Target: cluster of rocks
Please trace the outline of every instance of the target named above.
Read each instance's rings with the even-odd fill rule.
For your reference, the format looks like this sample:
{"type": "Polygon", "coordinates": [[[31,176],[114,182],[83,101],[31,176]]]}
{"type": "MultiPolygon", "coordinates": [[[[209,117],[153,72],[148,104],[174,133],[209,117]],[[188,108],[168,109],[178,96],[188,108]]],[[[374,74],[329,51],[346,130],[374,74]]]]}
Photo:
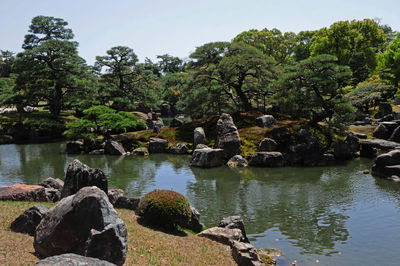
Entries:
{"type": "Polygon", "coordinates": [[[382,154],[375,159],[375,163],[373,167],[372,168],[372,174],[375,176],[388,179],[395,182],[400,182],[400,149],[396,149],[386,153],[382,154]]]}
{"type": "MultiPolygon", "coordinates": [[[[243,219],[239,216],[229,216],[220,221],[217,227],[213,227],[205,230],[196,235],[207,238],[209,239],[231,247],[232,255],[234,259],[238,265],[267,265],[262,260],[260,256],[260,250],[257,250],[254,246],[250,244],[246,234],[243,219]]],[[[270,258],[271,265],[275,265],[276,261],[272,258],[270,258]]]]}

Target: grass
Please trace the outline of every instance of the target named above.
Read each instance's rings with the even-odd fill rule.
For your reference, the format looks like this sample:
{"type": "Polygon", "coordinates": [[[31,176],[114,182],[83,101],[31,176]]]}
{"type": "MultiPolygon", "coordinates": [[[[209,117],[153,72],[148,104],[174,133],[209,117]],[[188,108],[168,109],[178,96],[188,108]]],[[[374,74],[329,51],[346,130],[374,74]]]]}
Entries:
{"type": "MultiPolygon", "coordinates": [[[[138,223],[137,217],[133,211],[121,209],[117,209],[117,211],[127,227],[128,233],[128,246],[127,257],[125,265],[236,265],[231,255],[231,252],[229,247],[204,238],[198,237],[190,233],[174,234],[170,234],[143,226],[138,223]]],[[[38,261],[38,258],[34,255],[33,238],[29,235],[12,232],[9,228],[10,223],[25,210],[39,203],[25,202],[0,202],[0,265],[32,265],[38,261]]],[[[52,204],[45,203],[49,208],[52,204]]]]}

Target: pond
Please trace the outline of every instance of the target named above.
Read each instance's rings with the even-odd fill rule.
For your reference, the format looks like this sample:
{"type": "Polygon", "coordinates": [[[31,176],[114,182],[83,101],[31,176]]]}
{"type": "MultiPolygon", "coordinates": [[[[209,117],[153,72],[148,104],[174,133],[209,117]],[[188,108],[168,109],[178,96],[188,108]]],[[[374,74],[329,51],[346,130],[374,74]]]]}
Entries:
{"type": "Polygon", "coordinates": [[[362,170],[371,168],[374,161],[360,158],[339,166],[311,168],[260,168],[230,169],[226,167],[207,169],[190,168],[188,164],[191,157],[165,154],[153,155],[147,158],[131,156],[122,157],[102,155],[98,156],[84,155],[72,156],[61,153],[65,148],[65,143],[52,143],[48,144],[8,145],[0,145],[0,186],[10,185],[18,183],[36,184],[48,176],[63,178],[68,165],[75,157],[91,167],[101,168],[109,179],[109,188],[122,188],[128,196],[139,197],[154,189],[171,189],[182,193],[201,212],[201,219],[208,227],[215,226],[224,216],[239,215],[244,219],[248,236],[252,244],[258,248],[279,248],[284,252],[278,261],[278,265],[288,265],[296,259],[298,265],[399,265],[398,244],[400,240],[400,185],[381,179],[376,179],[369,174],[363,174],[362,170]]]}

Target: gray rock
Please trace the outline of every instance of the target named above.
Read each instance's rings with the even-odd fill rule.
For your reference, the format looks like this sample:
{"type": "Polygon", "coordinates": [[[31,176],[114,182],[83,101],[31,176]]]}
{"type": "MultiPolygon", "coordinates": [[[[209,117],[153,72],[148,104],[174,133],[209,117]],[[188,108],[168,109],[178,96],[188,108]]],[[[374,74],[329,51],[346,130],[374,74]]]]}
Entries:
{"type": "Polygon", "coordinates": [[[191,206],[191,213],[192,211],[191,219],[188,225],[188,229],[190,229],[195,232],[198,233],[202,231],[202,229],[204,226],[205,225],[200,222],[200,214],[197,209],[191,206]]]}
{"type": "Polygon", "coordinates": [[[376,138],[381,139],[385,139],[385,140],[389,138],[390,137],[390,133],[388,129],[383,124],[379,124],[375,129],[373,132],[373,136],[376,138]]]}
{"type": "Polygon", "coordinates": [[[219,222],[218,227],[220,227],[232,229],[240,229],[242,233],[243,237],[242,241],[245,242],[249,242],[249,241],[246,234],[243,219],[239,216],[230,216],[224,218],[219,222]]]}
{"type": "Polygon", "coordinates": [[[282,167],[284,164],[284,158],[281,152],[256,152],[251,158],[249,164],[250,166],[267,167],[282,167]]]}
{"type": "Polygon", "coordinates": [[[206,138],[204,130],[202,127],[198,127],[194,129],[194,139],[193,146],[196,147],[200,144],[206,144],[206,138]]]}
{"type": "Polygon", "coordinates": [[[82,256],[75,254],[71,253],[67,253],[65,254],[59,255],[46,258],[41,260],[34,265],[39,266],[115,266],[115,264],[110,263],[110,262],[94,258],[82,256]]]}
{"type": "Polygon", "coordinates": [[[365,134],[360,133],[356,132],[351,132],[353,135],[359,139],[367,139],[367,135],[365,134]]]}
{"type": "Polygon", "coordinates": [[[12,136],[8,135],[0,135],[0,144],[12,144],[14,142],[14,138],[12,136]]]}
{"type": "Polygon", "coordinates": [[[227,163],[227,165],[232,168],[241,167],[247,167],[248,165],[248,164],[247,160],[240,155],[234,155],[227,163]]]}
{"type": "Polygon", "coordinates": [[[217,122],[216,131],[217,129],[217,137],[215,145],[216,148],[223,149],[224,154],[224,158],[227,160],[231,158],[235,155],[240,154],[240,139],[238,131],[234,123],[232,118],[229,114],[223,113],[217,122]]]}
{"type": "Polygon", "coordinates": [[[170,127],[178,127],[184,124],[183,120],[180,119],[175,117],[171,122],[170,127]]]}
{"type": "Polygon", "coordinates": [[[141,156],[148,156],[149,154],[149,152],[147,148],[143,147],[138,147],[140,148],[137,148],[133,150],[133,154],[141,156]]]}
{"type": "Polygon", "coordinates": [[[53,188],[45,188],[45,194],[47,199],[49,199],[46,201],[52,202],[56,202],[60,200],[61,198],[61,191],[57,189],[53,188]]]}
{"type": "Polygon", "coordinates": [[[43,180],[38,184],[46,188],[53,188],[59,190],[61,192],[62,189],[64,185],[64,181],[58,178],[54,178],[50,177],[43,180]]]}
{"type": "Polygon", "coordinates": [[[36,205],[26,210],[11,223],[10,229],[15,232],[24,233],[28,234],[33,236],[35,232],[36,228],[39,224],[44,214],[48,212],[48,208],[43,205],[36,205]]]}
{"type": "Polygon", "coordinates": [[[199,144],[195,146],[195,149],[200,149],[211,148],[207,146],[208,145],[203,144],[199,144]]]}
{"type": "Polygon", "coordinates": [[[389,139],[390,141],[399,142],[400,142],[400,126],[396,128],[393,132],[389,139]]]}
{"type": "Polygon", "coordinates": [[[267,152],[276,151],[276,150],[278,146],[274,139],[268,138],[264,138],[259,144],[258,151],[263,152],[267,152]]]}
{"type": "Polygon", "coordinates": [[[182,142],[177,144],[173,146],[172,145],[169,149],[169,152],[173,154],[188,154],[189,149],[189,145],[186,143],[182,143],[182,142]]]}
{"type": "Polygon", "coordinates": [[[168,141],[160,138],[150,138],[149,147],[149,152],[152,153],[163,153],[167,151],[168,145],[168,141]]]}
{"type": "Polygon", "coordinates": [[[79,141],[69,141],[71,142],[67,142],[66,147],[66,153],[69,154],[80,154],[83,149],[83,142],[79,141]]]}
{"type": "Polygon", "coordinates": [[[112,155],[125,155],[126,153],[125,149],[124,148],[121,143],[118,142],[113,140],[107,140],[105,146],[105,153],[112,155]]]}
{"type": "Polygon", "coordinates": [[[392,113],[394,120],[400,120],[400,111],[393,111],[392,113]]]}
{"type": "Polygon", "coordinates": [[[393,180],[399,179],[400,175],[400,149],[396,149],[384,154],[379,155],[375,160],[375,163],[373,167],[371,173],[375,176],[376,176],[393,180]]]}
{"type": "Polygon", "coordinates": [[[202,149],[198,149],[194,150],[190,163],[190,166],[200,167],[207,168],[221,166],[224,164],[224,153],[222,149],[217,149],[206,148],[202,149]]]}
{"type": "Polygon", "coordinates": [[[46,188],[42,187],[43,186],[34,185],[16,184],[16,185],[5,187],[0,187],[0,200],[5,201],[33,201],[48,202],[52,202],[52,199],[48,199],[48,195],[46,195],[46,188]]]}
{"type": "Polygon", "coordinates": [[[65,181],[61,194],[62,199],[63,198],[76,193],[82,188],[86,186],[97,186],[106,193],[108,192],[108,182],[106,177],[103,172],[99,169],[93,169],[82,163],[76,159],[71,163],[70,163],[67,169],[65,181]]]}
{"type": "Polygon", "coordinates": [[[263,128],[267,127],[271,127],[275,125],[276,125],[276,119],[271,115],[264,115],[256,118],[256,122],[259,127],[263,127],[263,128]]]}
{"type": "Polygon", "coordinates": [[[381,139],[367,139],[361,141],[361,145],[366,144],[378,149],[388,151],[388,150],[392,150],[398,148],[400,148],[400,143],[388,141],[381,139]]]}
{"type": "Polygon", "coordinates": [[[127,209],[131,210],[135,210],[139,207],[138,206],[140,199],[136,198],[130,198],[123,196],[121,197],[119,197],[114,204],[114,207],[117,208],[127,209]]]}
{"type": "Polygon", "coordinates": [[[377,119],[385,117],[387,115],[392,114],[392,108],[390,103],[386,102],[381,102],[379,105],[378,113],[375,116],[377,119]]]}
{"type": "Polygon", "coordinates": [[[264,265],[259,256],[256,249],[255,250],[254,246],[248,243],[245,243],[237,241],[233,241],[231,244],[232,252],[232,256],[235,261],[238,265],[249,266],[259,266],[264,265]]]}
{"type": "Polygon", "coordinates": [[[105,150],[103,149],[96,149],[98,150],[93,150],[88,153],[90,155],[101,155],[105,154],[105,150]]]}
{"type": "Polygon", "coordinates": [[[230,242],[243,240],[243,236],[241,230],[239,229],[233,229],[218,227],[213,227],[203,231],[198,234],[197,235],[197,236],[204,237],[217,242],[222,243],[220,244],[230,245],[230,242]]]}
{"type": "Polygon", "coordinates": [[[47,257],[67,253],[72,253],[97,258],[121,265],[125,262],[127,249],[127,231],[125,225],[116,212],[109,201],[107,195],[97,187],[93,186],[83,188],[74,195],[62,199],[57,205],[50,209],[42,219],[36,230],[34,238],[34,246],[35,250],[40,256],[47,257]]]}
{"type": "Polygon", "coordinates": [[[121,189],[110,189],[108,192],[108,198],[111,204],[114,205],[115,203],[118,199],[119,198],[123,196],[124,196],[124,191],[121,189]]]}

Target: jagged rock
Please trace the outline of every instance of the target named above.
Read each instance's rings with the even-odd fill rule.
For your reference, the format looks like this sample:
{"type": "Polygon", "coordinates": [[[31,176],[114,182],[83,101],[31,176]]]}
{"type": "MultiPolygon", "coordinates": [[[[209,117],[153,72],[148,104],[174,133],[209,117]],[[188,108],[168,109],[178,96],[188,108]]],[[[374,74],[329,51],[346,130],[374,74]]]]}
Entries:
{"type": "Polygon", "coordinates": [[[400,142],[400,126],[396,128],[393,132],[389,139],[390,141],[399,142],[400,142]]]}
{"type": "Polygon", "coordinates": [[[114,204],[114,207],[117,208],[127,209],[132,210],[136,210],[138,206],[140,199],[136,198],[130,198],[123,196],[121,197],[119,197],[114,204]]]}
{"type": "Polygon", "coordinates": [[[118,199],[119,198],[123,196],[124,196],[124,191],[121,189],[112,189],[108,191],[108,198],[111,204],[114,205],[115,203],[118,199]]]}
{"type": "Polygon", "coordinates": [[[375,148],[371,145],[367,143],[361,143],[360,155],[361,157],[372,158],[376,157],[377,153],[377,149],[375,148]]]}
{"type": "Polygon", "coordinates": [[[206,148],[202,149],[198,149],[194,150],[190,163],[190,166],[200,167],[207,168],[221,166],[224,164],[224,153],[222,149],[217,149],[206,148]]]}
{"type": "Polygon", "coordinates": [[[133,150],[133,154],[141,156],[148,156],[149,154],[149,152],[147,148],[143,147],[138,147],[140,148],[137,148],[133,150]]]}
{"type": "Polygon", "coordinates": [[[220,227],[232,229],[240,229],[242,233],[243,237],[243,242],[249,242],[249,241],[246,234],[243,219],[239,216],[231,216],[223,218],[220,222],[219,221],[218,227],[220,227]]]}
{"type": "Polygon", "coordinates": [[[247,160],[240,155],[234,155],[227,163],[227,165],[232,168],[241,167],[247,167],[248,165],[248,164],[247,160]]]}
{"type": "Polygon", "coordinates": [[[248,243],[245,243],[237,241],[233,241],[231,244],[233,260],[234,259],[238,265],[249,266],[259,266],[264,265],[261,260],[254,246],[248,243]]]}
{"type": "Polygon", "coordinates": [[[46,188],[53,188],[59,190],[61,192],[62,189],[64,185],[64,181],[58,178],[54,178],[50,177],[41,181],[38,185],[42,186],[46,188]]]}
{"type": "Polygon", "coordinates": [[[195,149],[200,149],[211,148],[207,146],[208,145],[203,144],[199,144],[195,146],[195,149]]]}
{"type": "Polygon", "coordinates": [[[15,232],[24,233],[28,234],[33,236],[37,226],[38,226],[44,214],[48,212],[48,208],[43,205],[36,205],[26,210],[11,223],[10,229],[15,232]]]}
{"type": "Polygon", "coordinates": [[[375,116],[376,119],[382,118],[392,113],[392,108],[390,103],[386,102],[381,102],[379,105],[378,113],[375,116]]]}
{"type": "Polygon", "coordinates": [[[276,150],[278,146],[274,139],[268,138],[264,138],[259,144],[258,151],[263,152],[269,152],[276,151],[276,150]]]}
{"type": "Polygon", "coordinates": [[[118,265],[122,265],[126,259],[127,245],[127,231],[125,225],[116,212],[109,201],[107,195],[97,187],[93,186],[91,187],[84,187],[75,194],[62,199],[57,205],[50,209],[42,219],[36,230],[34,238],[34,247],[36,252],[43,257],[47,257],[57,255],[64,253],[73,253],[90,257],[94,257],[108,261],[118,265]]]}
{"type": "Polygon", "coordinates": [[[106,177],[103,172],[99,169],[93,169],[82,163],[76,159],[70,163],[67,169],[65,181],[61,194],[62,199],[63,198],[76,193],[82,188],[86,186],[97,186],[106,193],[108,192],[108,182],[106,177]]]}
{"type": "Polygon", "coordinates": [[[124,148],[121,143],[118,142],[113,140],[107,140],[105,146],[105,153],[112,155],[125,155],[126,153],[125,149],[124,148]]]}
{"type": "Polygon", "coordinates": [[[175,117],[171,122],[170,127],[178,127],[184,124],[183,120],[180,119],[175,117]]]}
{"type": "Polygon", "coordinates": [[[249,164],[249,165],[253,166],[264,167],[280,167],[284,165],[284,158],[281,152],[256,152],[251,158],[249,164]]]}
{"type": "Polygon", "coordinates": [[[243,237],[242,233],[240,229],[233,229],[218,227],[213,227],[203,231],[196,235],[198,236],[207,238],[212,240],[226,245],[230,245],[230,242],[237,241],[242,241],[243,237]]]}
{"type": "Polygon", "coordinates": [[[196,147],[200,144],[206,144],[206,138],[204,130],[202,127],[198,127],[194,129],[194,139],[193,146],[196,147]]]}
{"type": "Polygon", "coordinates": [[[169,148],[169,152],[173,154],[188,154],[189,148],[188,144],[186,143],[179,143],[174,146],[172,146],[169,148]]]}
{"type": "Polygon", "coordinates": [[[46,193],[46,189],[42,186],[34,185],[16,184],[16,185],[5,187],[0,187],[0,200],[5,201],[34,201],[51,202],[53,201],[47,197],[46,193]]]}
{"type": "Polygon", "coordinates": [[[215,145],[216,148],[223,149],[224,157],[226,159],[232,158],[235,155],[240,154],[240,139],[238,131],[234,123],[232,118],[229,114],[223,113],[218,120],[216,128],[217,132],[217,137],[215,145]]]}
{"type": "Polygon", "coordinates": [[[150,138],[149,147],[149,152],[152,153],[163,153],[167,151],[168,145],[168,141],[160,138],[150,138]]]}
{"type": "Polygon", "coordinates": [[[0,135],[0,144],[12,144],[14,142],[14,138],[12,136],[8,135],[0,135]]]}
{"type": "Polygon", "coordinates": [[[75,254],[71,253],[67,253],[61,255],[53,256],[43,259],[36,263],[35,266],[67,266],[65,265],[72,266],[115,266],[115,264],[110,263],[110,262],[94,258],[82,256],[75,254]]]}
{"type": "Polygon", "coordinates": [[[48,202],[55,202],[60,200],[61,198],[61,191],[57,189],[53,188],[45,188],[45,194],[48,202]]]}
{"type": "Polygon", "coordinates": [[[191,211],[192,213],[190,222],[188,226],[188,228],[197,233],[201,232],[201,231],[204,226],[200,221],[200,214],[197,209],[191,206],[191,211]]]}
{"type": "Polygon", "coordinates": [[[373,136],[376,138],[381,139],[385,139],[385,140],[389,138],[390,137],[390,133],[388,129],[383,124],[379,124],[375,129],[373,132],[373,136]]]}
{"type": "Polygon", "coordinates": [[[83,149],[83,142],[79,141],[69,141],[71,142],[67,142],[66,147],[66,153],[69,154],[80,154],[83,149]]]}
{"type": "Polygon", "coordinates": [[[271,115],[264,115],[256,118],[256,122],[259,127],[263,127],[263,128],[267,127],[271,127],[275,125],[276,123],[276,119],[271,115]]]}
{"type": "Polygon", "coordinates": [[[105,154],[105,150],[103,149],[99,149],[97,150],[93,150],[88,153],[90,155],[101,155],[105,154]]]}

